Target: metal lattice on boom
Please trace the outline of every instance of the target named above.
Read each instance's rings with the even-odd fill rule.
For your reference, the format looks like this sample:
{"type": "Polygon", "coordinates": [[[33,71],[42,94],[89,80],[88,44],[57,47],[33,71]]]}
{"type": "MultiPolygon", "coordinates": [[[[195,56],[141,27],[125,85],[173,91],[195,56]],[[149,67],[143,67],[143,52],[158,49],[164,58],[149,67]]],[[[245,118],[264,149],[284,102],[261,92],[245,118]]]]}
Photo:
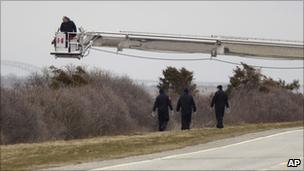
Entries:
{"type": "Polygon", "coordinates": [[[293,41],[269,39],[262,39],[238,37],[218,36],[195,36],[185,35],[163,34],[155,33],[133,32],[122,32],[118,33],[104,32],[86,32],[82,30],[80,33],[67,33],[67,34],[60,32],[55,33],[55,45],[54,51],[50,53],[57,58],[76,58],[80,59],[88,54],[90,48],[108,47],[115,48],[119,51],[126,49],[132,49],[145,51],[162,52],[169,53],[167,52],[184,53],[195,53],[210,54],[212,58],[218,55],[223,55],[247,57],[259,57],[273,59],[302,60],[304,59],[304,43],[299,41],[293,41]]]}

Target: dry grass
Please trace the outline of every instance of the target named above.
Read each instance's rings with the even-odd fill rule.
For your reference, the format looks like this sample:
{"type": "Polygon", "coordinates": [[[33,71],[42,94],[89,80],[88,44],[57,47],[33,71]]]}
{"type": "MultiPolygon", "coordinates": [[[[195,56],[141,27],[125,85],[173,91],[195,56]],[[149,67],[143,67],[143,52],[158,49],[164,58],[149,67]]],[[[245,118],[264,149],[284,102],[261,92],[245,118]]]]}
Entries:
{"type": "Polygon", "coordinates": [[[27,170],[35,168],[41,168],[53,166],[58,166],[68,164],[73,164],[98,160],[102,160],[125,157],[135,155],[146,154],[180,148],[191,145],[199,144],[224,138],[236,136],[248,133],[271,129],[304,126],[302,121],[297,122],[274,123],[264,124],[252,124],[229,126],[221,130],[213,128],[194,129],[190,131],[179,131],[150,133],[126,136],[108,136],[86,139],[63,141],[58,141],[39,143],[26,144],[6,145],[1,145],[1,170],[27,170]]]}

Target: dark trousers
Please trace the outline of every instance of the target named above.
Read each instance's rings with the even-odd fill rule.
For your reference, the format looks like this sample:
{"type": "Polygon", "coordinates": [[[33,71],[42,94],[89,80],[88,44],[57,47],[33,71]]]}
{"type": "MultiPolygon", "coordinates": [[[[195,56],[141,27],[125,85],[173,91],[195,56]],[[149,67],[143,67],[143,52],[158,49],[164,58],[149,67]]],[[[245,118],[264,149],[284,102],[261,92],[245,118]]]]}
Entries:
{"type": "Polygon", "coordinates": [[[165,131],[167,127],[168,120],[163,119],[159,119],[159,131],[165,131]]]}
{"type": "Polygon", "coordinates": [[[181,129],[184,130],[188,129],[189,130],[190,129],[191,119],[191,111],[190,113],[188,112],[186,113],[182,113],[181,123],[182,125],[181,129]]]}
{"type": "Polygon", "coordinates": [[[217,126],[215,127],[220,128],[224,128],[223,122],[224,112],[225,108],[216,108],[215,110],[217,122],[217,126]]]}
{"type": "MultiPolygon", "coordinates": [[[[73,39],[76,35],[77,34],[71,34],[73,33],[67,34],[69,33],[65,32],[66,38],[66,40],[65,44],[66,42],[65,46],[67,49],[68,45],[68,42],[73,39]]],[[[69,46],[68,52],[70,52],[71,51],[69,46]]]]}

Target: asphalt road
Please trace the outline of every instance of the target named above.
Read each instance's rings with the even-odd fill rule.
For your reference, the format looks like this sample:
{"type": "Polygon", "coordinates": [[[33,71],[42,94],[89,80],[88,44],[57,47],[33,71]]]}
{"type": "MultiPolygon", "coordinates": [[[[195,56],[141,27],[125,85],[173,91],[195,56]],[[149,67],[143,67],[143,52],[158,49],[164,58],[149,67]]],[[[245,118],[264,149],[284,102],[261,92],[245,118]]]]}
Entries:
{"type": "Polygon", "coordinates": [[[247,134],[242,136],[211,142],[204,144],[166,152],[114,160],[95,162],[69,166],[55,168],[51,168],[51,170],[129,170],[304,170],[303,165],[303,128],[292,128],[288,129],[273,130],[256,133],[247,134]],[[300,159],[302,164],[297,167],[287,167],[288,160],[295,158],[300,159]]]}

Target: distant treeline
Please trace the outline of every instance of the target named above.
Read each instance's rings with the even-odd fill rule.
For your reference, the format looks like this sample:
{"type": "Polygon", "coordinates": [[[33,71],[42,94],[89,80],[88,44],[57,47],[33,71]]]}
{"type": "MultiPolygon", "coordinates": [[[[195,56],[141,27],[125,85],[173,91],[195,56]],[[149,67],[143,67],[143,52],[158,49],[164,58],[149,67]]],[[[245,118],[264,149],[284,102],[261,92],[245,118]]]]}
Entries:
{"type": "MultiPolygon", "coordinates": [[[[95,69],[89,71],[83,67],[67,66],[63,69],[52,67],[44,70],[42,74],[33,74],[25,81],[10,88],[1,87],[1,144],[27,143],[63,139],[71,139],[93,137],[107,135],[129,134],[138,132],[157,131],[157,119],[150,116],[154,99],[139,85],[127,77],[123,76],[118,76],[101,70],[95,69]]],[[[229,88],[231,108],[231,112],[226,115],[226,123],[248,123],[293,121],[303,119],[303,95],[292,93],[288,88],[274,84],[253,84],[250,80],[229,88]]],[[[197,93],[195,97],[198,108],[197,114],[193,116],[193,127],[214,127],[214,114],[209,107],[211,98],[210,96],[203,96],[197,93]]],[[[169,129],[180,129],[180,115],[176,113],[169,122],[169,129]]],[[[172,95],[172,102],[175,107],[177,95],[172,95]]]]}

